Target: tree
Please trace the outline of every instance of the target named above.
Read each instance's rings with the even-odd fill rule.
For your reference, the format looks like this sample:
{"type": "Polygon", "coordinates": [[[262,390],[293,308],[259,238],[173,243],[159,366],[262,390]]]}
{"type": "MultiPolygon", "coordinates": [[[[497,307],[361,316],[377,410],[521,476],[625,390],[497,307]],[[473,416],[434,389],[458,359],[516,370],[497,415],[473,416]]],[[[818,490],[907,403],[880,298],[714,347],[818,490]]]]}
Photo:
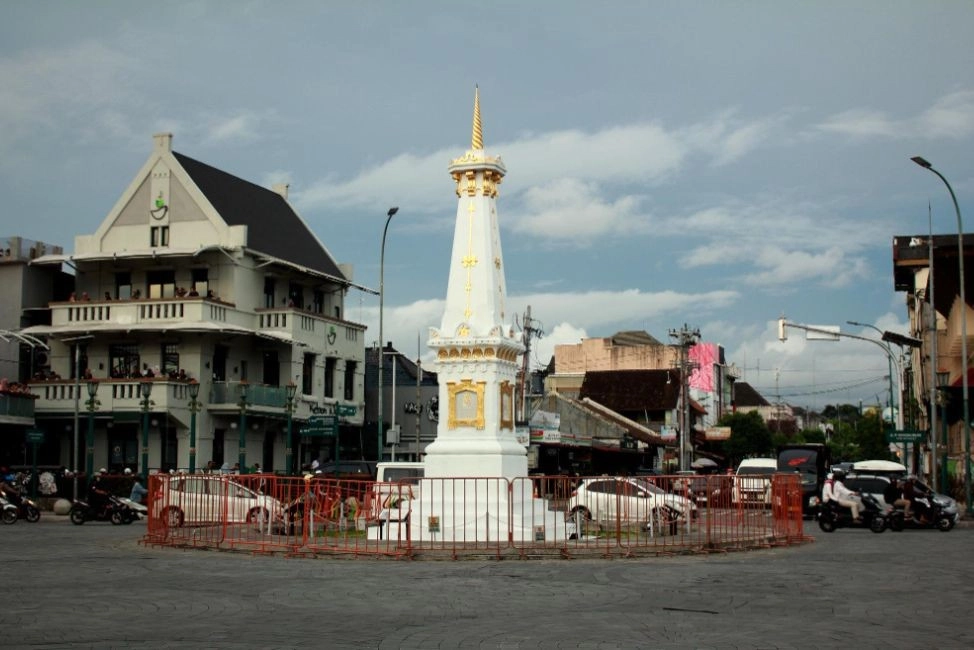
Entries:
{"type": "Polygon", "coordinates": [[[735,466],[744,458],[750,456],[773,456],[773,449],[772,436],[765,423],[758,412],[752,411],[745,413],[733,413],[725,415],[720,419],[719,425],[731,427],[731,438],[723,443],[724,451],[730,466],[735,466]]]}

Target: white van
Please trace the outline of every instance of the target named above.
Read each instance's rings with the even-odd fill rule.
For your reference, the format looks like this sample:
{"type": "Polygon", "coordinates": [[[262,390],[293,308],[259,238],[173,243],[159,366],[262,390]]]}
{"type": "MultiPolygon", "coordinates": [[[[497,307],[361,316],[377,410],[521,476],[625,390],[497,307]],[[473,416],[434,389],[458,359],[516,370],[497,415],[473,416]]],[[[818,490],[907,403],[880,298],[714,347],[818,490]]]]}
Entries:
{"type": "Polygon", "coordinates": [[[417,486],[425,473],[425,465],[421,462],[379,462],[376,467],[376,481],[374,489],[374,498],[379,507],[386,509],[393,509],[401,506],[401,502],[411,500],[415,496],[413,486],[417,486]]]}
{"type": "Polygon", "coordinates": [[[742,460],[736,471],[732,493],[732,500],[734,504],[743,503],[751,503],[765,505],[769,505],[771,500],[771,476],[777,472],[777,460],[773,458],[751,458],[742,460]]]}

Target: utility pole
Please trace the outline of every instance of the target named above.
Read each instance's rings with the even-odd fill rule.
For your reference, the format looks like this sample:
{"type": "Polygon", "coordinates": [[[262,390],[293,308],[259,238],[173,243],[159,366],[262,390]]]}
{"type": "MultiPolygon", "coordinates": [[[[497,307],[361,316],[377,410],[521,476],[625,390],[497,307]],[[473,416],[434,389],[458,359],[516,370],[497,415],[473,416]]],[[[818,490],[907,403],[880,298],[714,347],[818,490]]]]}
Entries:
{"type": "Polygon", "coordinates": [[[689,371],[691,367],[688,357],[689,348],[696,344],[700,338],[699,329],[691,329],[685,323],[680,330],[669,330],[669,336],[677,341],[680,349],[681,401],[681,416],[679,446],[679,470],[689,469],[689,454],[691,446],[690,437],[689,392],[689,371]]]}
{"type": "Polygon", "coordinates": [[[515,420],[524,421],[526,414],[526,384],[529,371],[531,344],[531,338],[536,335],[538,339],[543,336],[543,332],[540,327],[536,327],[537,321],[534,321],[531,316],[531,306],[529,305],[523,317],[523,327],[525,349],[522,360],[522,366],[520,384],[519,388],[520,392],[520,399],[518,403],[520,415],[515,420]]]}
{"type": "Polygon", "coordinates": [[[417,350],[416,373],[416,414],[415,435],[416,443],[414,461],[420,461],[421,439],[421,416],[423,409],[421,398],[422,369],[421,360],[420,337],[419,332],[417,332],[417,350]]]}

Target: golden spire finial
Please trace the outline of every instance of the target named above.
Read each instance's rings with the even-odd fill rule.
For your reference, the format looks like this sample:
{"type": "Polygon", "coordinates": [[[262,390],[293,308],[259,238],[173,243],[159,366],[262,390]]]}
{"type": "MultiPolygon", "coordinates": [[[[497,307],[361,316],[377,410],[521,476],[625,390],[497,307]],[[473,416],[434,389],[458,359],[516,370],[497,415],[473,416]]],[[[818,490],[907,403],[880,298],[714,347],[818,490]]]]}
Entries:
{"type": "Polygon", "coordinates": [[[475,100],[474,105],[473,128],[472,134],[471,149],[475,150],[479,150],[483,149],[483,140],[479,101],[479,84],[475,88],[475,100]]]}

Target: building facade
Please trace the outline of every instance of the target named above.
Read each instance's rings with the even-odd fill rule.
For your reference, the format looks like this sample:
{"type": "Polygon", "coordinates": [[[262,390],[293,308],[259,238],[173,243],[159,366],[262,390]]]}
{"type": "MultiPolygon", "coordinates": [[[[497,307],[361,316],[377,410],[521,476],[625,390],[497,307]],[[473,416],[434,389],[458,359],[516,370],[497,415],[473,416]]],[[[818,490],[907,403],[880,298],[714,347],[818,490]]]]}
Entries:
{"type": "Polygon", "coordinates": [[[351,268],[340,265],[288,203],[286,185],[268,190],[172,150],[172,134],[158,134],[151,155],[94,233],[76,237],[74,253],[42,255],[33,265],[69,266],[76,276],[74,291],[67,299],[49,303],[50,324],[27,327],[22,333],[45,338],[50,346],[49,364],[34,374],[30,387],[37,396],[37,426],[45,430],[61,463],[78,469],[89,466],[150,471],[242,464],[242,470],[258,462],[263,470],[285,471],[330,455],[334,440],[321,436],[323,428],[306,426],[311,418],[337,418],[338,438],[356,447],[364,413],[364,326],[345,319],[345,298],[350,289],[368,290],[351,282],[351,268]],[[94,432],[90,439],[78,442],[87,426],[94,432]],[[288,384],[294,384],[294,398],[289,400],[288,384]]]}

